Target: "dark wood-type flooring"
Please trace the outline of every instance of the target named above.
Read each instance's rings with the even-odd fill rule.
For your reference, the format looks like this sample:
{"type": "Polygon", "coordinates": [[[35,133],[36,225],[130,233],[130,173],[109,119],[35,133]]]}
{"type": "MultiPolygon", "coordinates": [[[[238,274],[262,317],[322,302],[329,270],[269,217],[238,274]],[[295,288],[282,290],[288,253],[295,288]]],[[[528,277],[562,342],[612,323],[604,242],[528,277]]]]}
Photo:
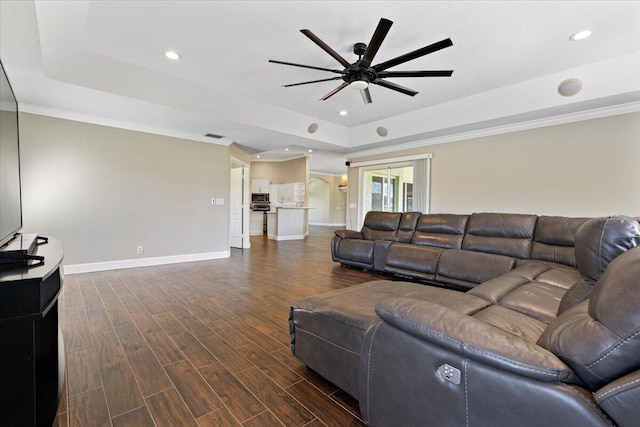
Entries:
{"type": "Polygon", "coordinates": [[[252,238],[252,249],[232,249],[229,259],[187,263],[66,276],[60,303],[60,323],[64,333],[67,365],[66,392],[59,408],[56,426],[84,427],[101,426],[169,427],[208,426],[363,426],[356,401],[309,369],[291,355],[289,343],[288,309],[291,302],[307,296],[381,278],[375,274],[343,267],[330,260],[330,240],[334,227],[311,227],[311,235],[303,241],[271,241],[261,237],[252,238]]]}

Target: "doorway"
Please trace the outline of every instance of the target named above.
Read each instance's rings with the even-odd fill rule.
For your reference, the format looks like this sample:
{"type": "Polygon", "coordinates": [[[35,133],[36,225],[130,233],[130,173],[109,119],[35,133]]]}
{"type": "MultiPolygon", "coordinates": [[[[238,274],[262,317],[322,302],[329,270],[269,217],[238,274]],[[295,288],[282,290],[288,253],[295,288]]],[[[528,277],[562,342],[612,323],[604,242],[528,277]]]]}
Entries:
{"type": "Polygon", "coordinates": [[[231,158],[229,207],[230,211],[229,238],[230,247],[237,248],[250,248],[249,229],[249,212],[248,208],[249,204],[248,197],[249,197],[248,186],[248,166],[234,158],[231,158]]]}

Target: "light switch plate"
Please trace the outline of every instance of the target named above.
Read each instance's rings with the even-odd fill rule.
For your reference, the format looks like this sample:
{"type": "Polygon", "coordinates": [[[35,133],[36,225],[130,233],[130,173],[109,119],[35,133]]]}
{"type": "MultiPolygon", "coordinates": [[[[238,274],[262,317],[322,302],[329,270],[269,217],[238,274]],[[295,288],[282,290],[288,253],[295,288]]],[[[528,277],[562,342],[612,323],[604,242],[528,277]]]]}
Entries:
{"type": "Polygon", "coordinates": [[[214,204],[219,205],[224,205],[225,203],[225,199],[223,198],[216,198],[215,201],[216,203],[214,204]]]}

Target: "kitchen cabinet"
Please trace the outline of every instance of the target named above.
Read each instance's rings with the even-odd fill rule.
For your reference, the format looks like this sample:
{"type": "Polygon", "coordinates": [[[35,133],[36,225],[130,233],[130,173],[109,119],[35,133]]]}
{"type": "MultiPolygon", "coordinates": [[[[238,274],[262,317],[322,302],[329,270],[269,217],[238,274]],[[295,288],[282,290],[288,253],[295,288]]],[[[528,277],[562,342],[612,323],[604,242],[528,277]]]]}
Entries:
{"type": "Polygon", "coordinates": [[[252,181],[251,179],[251,192],[254,193],[269,193],[270,191],[270,180],[257,179],[253,179],[252,181]]]}
{"type": "Polygon", "coordinates": [[[309,234],[308,225],[308,210],[311,208],[303,207],[279,207],[267,213],[267,235],[268,239],[280,241],[281,240],[299,240],[303,239],[309,234]]]}
{"type": "Polygon", "coordinates": [[[270,190],[270,202],[291,203],[305,203],[306,187],[304,182],[299,182],[297,183],[273,184],[270,190]]]}
{"type": "Polygon", "coordinates": [[[255,236],[264,234],[264,212],[260,211],[252,211],[250,215],[250,235],[255,236]]]}

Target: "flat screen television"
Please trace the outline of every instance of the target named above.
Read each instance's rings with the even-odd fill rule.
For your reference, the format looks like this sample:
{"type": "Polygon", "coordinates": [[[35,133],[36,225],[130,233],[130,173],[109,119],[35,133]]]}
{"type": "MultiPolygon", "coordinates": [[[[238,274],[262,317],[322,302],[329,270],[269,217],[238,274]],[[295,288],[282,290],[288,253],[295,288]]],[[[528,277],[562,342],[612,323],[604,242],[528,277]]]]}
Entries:
{"type": "Polygon", "coordinates": [[[18,104],[1,61],[0,59],[0,190],[0,249],[12,240],[14,236],[22,227],[22,215],[20,169],[18,119],[18,104]]]}

